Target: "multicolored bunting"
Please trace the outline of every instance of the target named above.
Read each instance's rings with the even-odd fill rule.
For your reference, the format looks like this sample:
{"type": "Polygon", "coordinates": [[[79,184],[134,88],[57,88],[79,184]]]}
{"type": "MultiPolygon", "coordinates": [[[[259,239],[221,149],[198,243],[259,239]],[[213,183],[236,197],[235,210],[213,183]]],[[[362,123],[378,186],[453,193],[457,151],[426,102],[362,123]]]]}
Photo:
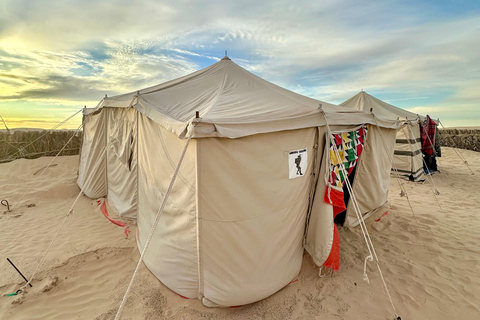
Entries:
{"type": "MultiPolygon", "coordinates": [[[[346,180],[355,167],[364,149],[364,142],[368,131],[367,126],[364,125],[353,131],[338,133],[332,133],[328,143],[329,157],[328,175],[326,178],[326,187],[324,197],[324,202],[333,205],[333,219],[339,213],[347,209],[344,201],[343,187],[346,180]],[[346,177],[341,167],[342,163],[348,176],[346,177]]],[[[336,225],[334,225],[334,234],[332,248],[329,256],[323,265],[334,270],[339,270],[340,260],[340,241],[336,225]]]]}

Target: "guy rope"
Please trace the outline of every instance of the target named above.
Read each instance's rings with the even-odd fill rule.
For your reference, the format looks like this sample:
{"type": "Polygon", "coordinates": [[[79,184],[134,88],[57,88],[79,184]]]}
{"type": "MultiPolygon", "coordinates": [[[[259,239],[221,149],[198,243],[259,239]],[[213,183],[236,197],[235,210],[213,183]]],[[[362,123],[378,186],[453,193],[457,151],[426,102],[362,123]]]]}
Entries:
{"type": "MultiPolygon", "coordinates": [[[[378,257],[375,250],[362,215],[357,201],[354,193],[352,187],[348,178],[346,178],[345,181],[347,188],[350,193],[352,202],[354,206],[356,216],[359,221],[361,229],[369,254],[365,259],[364,266],[364,280],[369,282],[369,280],[366,271],[367,260],[370,261],[375,261],[378,270],[382,280],[385,291],[390,302],[394,313],[395,319],[401,319],[397,314],[396,309],[387,286],[380,266],[378,257]]],[[[348,177],[348,174],[343,163],[342,156],[341,158],[335,143],[332,143],[335,155],[340,166],[340,169],[343,173],[344,177],[348,177]]],[[[321,108],[320,104],[320,111],[325,120],[326,125],[327,129],[327,134],[331,140],[332,133],[325,113],[321,108]]]]}
{"type": "MultiPolygon", "coordinates": [[[[38,270],[43,264],[47,255],[58,236],[66,221],[69,216],[74,212],[73,209],[78,200],[83,193],[83,189],[90,181],[93,177],[93,175],[91,175],[84,184],[70,208],[66,213],[63,220],[58,229],[55,235],[44,254],[37,264],[32,275],[27,283],[23,286],[16,292],[22,292],[26,287],[28,285],[32,282],[36,275],[38,270]]],[[[101,152],[94,166],[98,165],[98,164],[106,150],[106,147],[104,147],[101,152]]]]}
{"type": "MultiPolygon", "coordinates": [[[[419,225],[417,219],[406,190],[401,180],[399,175],[398,170],[393,159],[393,155],[389,152],[387,152],[390,161],[393,167],[397,180],[398,183],[401,189],[400,197],[401,196],[405,196],[406,198],[417,225],[419,225]]],[[[388,150],[386,141],[383,135],[380,130],[380,136],[385,150],[388,150]]],[[[372,115],[378,128],[379,126],[376,116],[371,112],[372,115]]]]}
{"type": "Polygon", "coordinates": [[[142,250],[141,255],[131,279],[118,310],[115,317],[115,320],[119,320],[124,307],[138,271],[145,255],[148,246],[152,238],[159,221],[161,215],[165,207],[167,200],[172,189],[174,183],[178,174],[189,144],[191,139],[194,132],[194,128],[198,123],[200,119],[197,111],[196,118],[192,122],[193,126],[188,136],[186,143],[176,167],[169,185],[155,219],[150,230],[149,235],[142,250]]]}
{"type": "MultiPolygon", "coordinates": [[[[15,292],[17,294],[23,292],[28,285],[31,286],[31,283],[35,277],[39,269],[42,265],[47,255],[65,223],[68,216],[73,213],[73,209],[76,203],[80,197],[83,193],[83,186],[80,191],[69,210],[67,212],[64,218],[55,235],[44,254],[35,267],[34,271],[32,275],[25,285],[15,292]]],[[[43,169],[51,166],[53,161],[57,158],[70,142],[73,138],[79,131],[83,127],[80,125],[74,133],[62,148],[50,162],[46,167],[42,168],[43,169]]],[[[44,169],[31,184],[27,190],[22,196],[20,202],[24,197],[45,171],[44,169]]],[[[106,147],[104,147],[100,154],[95,165],[97,165],[106,149],[106,147]]],[[[78,112],[73,115],[60,123],[56,127],[67,121],[77,114],[78,112]]],[[[84,186],[88,184],[93,177],[93,174],[87,179],[88,183],[85,183],[84,186]]]]}

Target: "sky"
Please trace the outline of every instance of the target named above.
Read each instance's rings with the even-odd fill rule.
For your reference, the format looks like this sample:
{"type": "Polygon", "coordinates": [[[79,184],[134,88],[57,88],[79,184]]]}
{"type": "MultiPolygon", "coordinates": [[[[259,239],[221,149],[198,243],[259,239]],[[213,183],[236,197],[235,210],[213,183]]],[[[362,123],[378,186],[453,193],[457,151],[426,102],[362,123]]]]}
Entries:
{"type": "MultiPolygon", "coordinates": [[[[340,103],[363,90],[386,102],[413,112],[439,118],[446,127],[480,126],[480,0],[400,0],[364,1],[360,0],[284,1],[236,1],[70,0],[0,0],[0,113],[9,128],[28,127],[49,129],[85,106],[94,107],[104,97],[133,91],[180,77],[213,64],[223,57],[226,50],[233,61],[262,78],[298,93],[332,103],[340,103]]],[[[76,115],[61,128],[78,128],[82,116],[76,115]]]]}

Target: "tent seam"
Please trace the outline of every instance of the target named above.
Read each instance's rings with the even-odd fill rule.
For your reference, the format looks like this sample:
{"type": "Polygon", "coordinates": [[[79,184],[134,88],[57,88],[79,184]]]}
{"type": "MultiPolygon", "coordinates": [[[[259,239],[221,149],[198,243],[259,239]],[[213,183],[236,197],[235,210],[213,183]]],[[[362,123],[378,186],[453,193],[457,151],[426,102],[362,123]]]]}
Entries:
{"type": "Polygon", "coordinates": [[[206,108],[202,116],[202,122],[204,122],[203,120],[203,116],[205,116],[216,104],[220,96],[224,89],[226,81],[227,70],[228,64],[227,64],[228,62],[226,60],[225,65],[223,72],[223,77],[221,86],[219,90],[215,99],[208,108],[206,108]]]}

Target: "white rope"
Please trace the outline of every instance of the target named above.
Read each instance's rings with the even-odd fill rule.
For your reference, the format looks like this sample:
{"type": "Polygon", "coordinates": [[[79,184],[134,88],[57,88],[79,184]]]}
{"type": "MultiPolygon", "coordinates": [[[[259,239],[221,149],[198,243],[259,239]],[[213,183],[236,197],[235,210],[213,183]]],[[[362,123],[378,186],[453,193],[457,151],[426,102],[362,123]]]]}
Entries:
{"type": "MultiPolygon", "coordinates": [[[[80,129],[82,128],[83,124],[81,124],[74,133],[71,137],[64,145],[62,148],[49,163],[47,166],[50,166],[52,163],[61,153],[75,136],[80,129]]],[[[32,182],[28,188],[22,195],[22,196],[18,202],[20,203],[24,198],[25,196],[31,189],[46,170],[45,170],[39,175],[38,175],[36,179],[32,182]]]]}
{"type": "MultiPolygon", "coordinates": [[[[468,163],[464,157],[461,154],[457,148],[453,147],[454,150],[458,156],[471,172],[473,176],[474,175],[475,175],[474,171],[471,169],[468,163]]],[[[443,125],[443,123],[439,120],[440,125],[441,125],[444,130],[446,129],[443,125]]]]}
{"type": "MultiPolygon", "coordinates": [[[[417,225],[419,225],[414,211],[412,206],[407,192],[404,186],[403,187],[403,182],[401,182],[400,175],[394,161],[393,156],[390,152],[387,152],[390,161],[394,169],[395,174],[397,179],[397,181],[401,189],[400,197],[401,196],[405,196],[406,198],[417,225]]],[[[380,129],[379,132],[385,151],[389,150],[388,149],[386,141],[380,129]]],[[[375,114],[371,113],[373,117],[378,128],[380,128],[376,117],[375,114]]]]}
{"type": "Polygon", "coordinates": [[[142,262],[147,248],[152,238],[159,221],[159,219],[163,211],[172,188],[177,176],[179,172],[180,167],[183,161],[186,151],[191,139],[194,130],[192,130],[186,142],[186,143],[174,172],[168,188],[166,192],[161,206],[158,211],[154,222],[150,230],[150,232],[145,244],[142,250],[141,255],[131,279],[118,310],[115,317],[115,320],[119,320],[132,286],[137,273],[142,262]]]}
{"type": "MultiPolygon", "coordinates": [[[[437,188],[433,178],[431,174],[426,174],[427,177],[430,178],[431,184],[431,189],[435,199],[441,211],[444,212],[443,208],[441,206],[437,197],[440,193],[437,188]]],[[[424,158],[422,154],[422,159],[424,167],[428,169],[428,167],[424,158]]],[[[413,132],[411,130],[411,128],[409,128],[412,135],[413,135],[413,132]]],[[[404,133],[405,135],[405,130],[404,133]]],[[[427,136],[428,138],[428,135],[427,136]]],[[[430,142],[431,144],[431,141],[430,142]]]]}
{"type": "MultiPolygon", "coordinates": [[[[53,244],[57,238],[66,221],[67,217],[72,213],[73,213],[73,209],[78,200],[82,194],[83,192],[84,187],[88,184],[93,177],[94,175],[92,174],[83,185],[81,189],[73,203],[67,213],[66,213],[64,218],[55,235],[44,254],[40,260],[37,264],[32,275],[26,284],[19,289],[20,292],[24,290],[33,280],[36,275],[38,270],[43,263],[45,259],[53,244]]],[[[99,161],[102,157],[105,152],[106,148],[107,147],[104,147],[99,156],[95,164],[95,168],[97,166],[99,161]]]]}
{"type": "Polygon", "coordinates": [[[370,255],[368,256],[366,256],[364,260],[364,269],[363,280],[366,281],[369,285],[370,283],[369,279],[368,277],[366,267],[367,269],[367,261],[373,261],[373,257],[370,255]]]}
{"type": "MultiPolygon", "coordinates": [[[[373,243],[368,232],[366,225],[358,205],[356,198],[349,180],[347,172],[344,166],[343,160],[340,156],[337,148],[335,143],[333,143],[333,148],[339,164],[345,178],[345,183],[353,201],[355,212],[358,220],[359,220],[361,229],[370,255],[366,258],[365,263],[365,268],[364,277],[369,278],[366,275],[366,263],[367,259],[371,261],[374,256],[384,287],[384,288],[390,301],[395,317],[397,316],[396,309],[387,286],[382,272],[379,264],[379,260],[374,248],[373,243]]],[[[328,132],[330,144],[331,142],[332,133],[329,126],[325,112],[322,109],[321,112],[325,120],[328,132]]]]}

